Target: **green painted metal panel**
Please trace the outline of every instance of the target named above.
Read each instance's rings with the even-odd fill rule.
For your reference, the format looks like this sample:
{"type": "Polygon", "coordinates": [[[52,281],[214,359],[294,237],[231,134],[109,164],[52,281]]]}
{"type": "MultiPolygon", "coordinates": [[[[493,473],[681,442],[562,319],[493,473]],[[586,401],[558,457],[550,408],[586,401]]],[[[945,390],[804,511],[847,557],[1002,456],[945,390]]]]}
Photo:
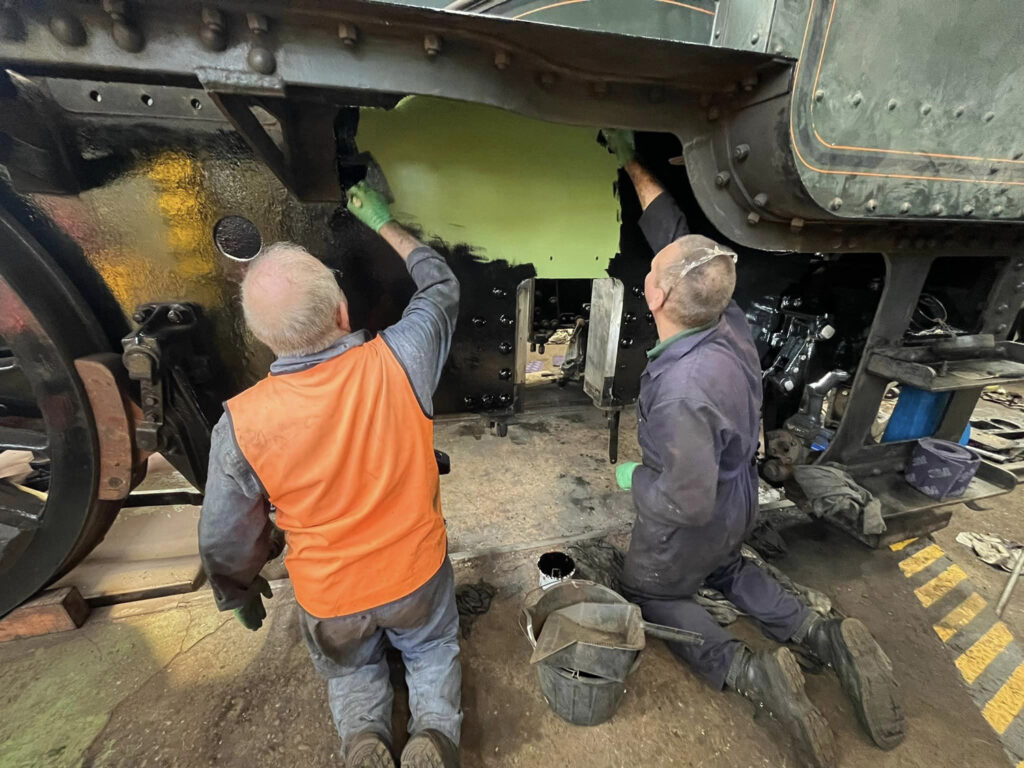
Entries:
{"type": "Polygon", "coordinates": [[[1003,219],[1024,217],[1024,85],[1021,42],[1024,38],[1024,18],[1011,3],[916,0],[813,0],[801,50],[793,103],[794,149],[801,177],[816,201],[841,216],[860,216],[1003,219]]]}
{"type": "MultiPolygon", "coordinates": [[[[491,1],[470,8],[466,11],[533,22],[683,42],[710,43],[716,3],[711,0],[511,0],[501,3],[491,1]]],[[[452,0],[385,0],[392,3],[442,9],[449,5],[452,0]]],[[[772,4],[771,0],[758,0],[770,8],[772,4]]]]}
{"type": "Polygon", "coordinates": [[[596,140],[597,129],[547,123],[489,107],[428,97],[409,97],[392,110],[363,109],[357,139],[360,150],[371,152],[383,169],[395,197],[397,217],[453,244],[468,243],[479,257],[490,260],[503,259],[513,264],[534,264],[539,278],[605,278],[607,265],[617,251],[619,235],[619,205],[614,192],[618,163],[596,140]]]}

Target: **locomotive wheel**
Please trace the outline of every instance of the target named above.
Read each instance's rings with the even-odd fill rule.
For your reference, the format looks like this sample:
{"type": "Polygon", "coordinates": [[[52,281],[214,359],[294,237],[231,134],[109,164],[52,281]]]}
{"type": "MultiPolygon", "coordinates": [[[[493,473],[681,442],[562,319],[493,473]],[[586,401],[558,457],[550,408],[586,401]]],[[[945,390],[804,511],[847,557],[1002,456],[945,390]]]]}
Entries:
{"type": "Polygon", "coordinates": [[[70,569],[100,541],[116,515],[120,503],[97,500],[100,464],[97,431],[87,396],[73,365],[75,358],[110,349],[96,321],[84,301],[52,259],[6,211],[0,210],[0,468],[20,456],[11,451],[31,452],[33,474],[4,478],[0,472],[0,617],[70,569]]]}

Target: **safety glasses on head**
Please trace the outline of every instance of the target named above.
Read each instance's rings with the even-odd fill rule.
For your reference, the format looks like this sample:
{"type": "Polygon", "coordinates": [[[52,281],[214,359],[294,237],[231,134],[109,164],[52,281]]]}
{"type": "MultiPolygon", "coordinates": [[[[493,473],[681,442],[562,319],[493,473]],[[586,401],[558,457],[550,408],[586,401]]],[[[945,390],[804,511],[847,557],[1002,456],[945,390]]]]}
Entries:
{"type": "Polygon", "coordinates": [[[710,248],[700,248],[697,252],[702,252],[700,256],[687,262],[682,268],[679,274],[680,278],[697,268],[709,262],[719,256],[730,256],[734,265],[738,259],[736,252],[717,246],[710,248]]]}

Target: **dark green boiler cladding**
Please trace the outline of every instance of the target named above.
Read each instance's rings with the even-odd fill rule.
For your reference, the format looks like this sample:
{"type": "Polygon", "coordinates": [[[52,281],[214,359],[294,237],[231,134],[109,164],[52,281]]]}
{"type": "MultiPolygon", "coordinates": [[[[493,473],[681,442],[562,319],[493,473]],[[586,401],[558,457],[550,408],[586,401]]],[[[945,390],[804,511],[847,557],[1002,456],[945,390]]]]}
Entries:
{"type": "MultiPolygon", "coordinates": [[[[781,485],[794,464],[822,459],[842,464],[881,500],[888,532],[865,539],[874,546],[945,526],[949,509],[908,495],[901,474],[907,444],[878,444],[872,437],[875,415],[891,380],[937,392],[936,437],[959,438],[983,386],[1024,377],[1024,354],[1013,341],[1024,285],[1024,28],[1016,3],[853,0],[377,0],[24,2],[0,5],[0,461],[0,615],[67,571],[97,543],[143,477],[148,454],[161,453],[202,490],[211,430],[224,401],[266,374],[272,357],[244,328],[237,284],[260,246],[284,239],[302,244],[334,270],[349,300],[352,323],[376,332],[399,317],[414,288],[399,258],[345,210],[346,189],[364,178],[392,196],[398,217],[446,258],[462,285],[459,320],[434,404],[436,414],[477,413],[502,436],[523,409],[578,398],[609,412],[609,457],[615,457],[619,412],[633,404],[656,332],[643,292],[652,254],[639,227],[640,203],[615,159],[597,138],[600,127],[633,129],[639,158],[680,205],[693,231],[723,242],[739,253],[736,298],[751,324],[764,370],[766,449],[761,475],[781,485]],[[582,380],[540,396],[527,371],[556,336],[571,337],[564,356],[582,380]]],[[[968,501],[1008,490],[1013,475],[986,463],[968,490],[968,501]]]]}

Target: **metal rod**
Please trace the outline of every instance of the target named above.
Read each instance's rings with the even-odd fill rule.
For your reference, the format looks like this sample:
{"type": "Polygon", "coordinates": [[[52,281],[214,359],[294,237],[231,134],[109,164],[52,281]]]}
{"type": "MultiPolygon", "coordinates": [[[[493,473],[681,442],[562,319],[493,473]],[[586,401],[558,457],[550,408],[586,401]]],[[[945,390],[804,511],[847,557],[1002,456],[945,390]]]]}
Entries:
{"type": "Polygon", "coordinates": [[[1000,597],[995,610],[997,616],[1001,616],[1016,584],[1021,574],[1024,563],[1024,549],[1017,551],[1017,559],[1014,568],[1000,597]]]}
{"type": "Polygon", "coordinates": [[[200,506],[203,501],[203,494],[196,491],[184,490],[162,490],[158,491],[149,491],[135,492],[128,496],[123,505],[125,507],[139,507],[173,505],[180,504],[200,506]]]}
{"type": "Polygon", "coordinates": [[[619,427],[621,411],[616,409],[608,413],[609,431],[609,440],[608,449],[609,461],[613,464],[617,463],[618,454],[619,432],[619,427]]]}

